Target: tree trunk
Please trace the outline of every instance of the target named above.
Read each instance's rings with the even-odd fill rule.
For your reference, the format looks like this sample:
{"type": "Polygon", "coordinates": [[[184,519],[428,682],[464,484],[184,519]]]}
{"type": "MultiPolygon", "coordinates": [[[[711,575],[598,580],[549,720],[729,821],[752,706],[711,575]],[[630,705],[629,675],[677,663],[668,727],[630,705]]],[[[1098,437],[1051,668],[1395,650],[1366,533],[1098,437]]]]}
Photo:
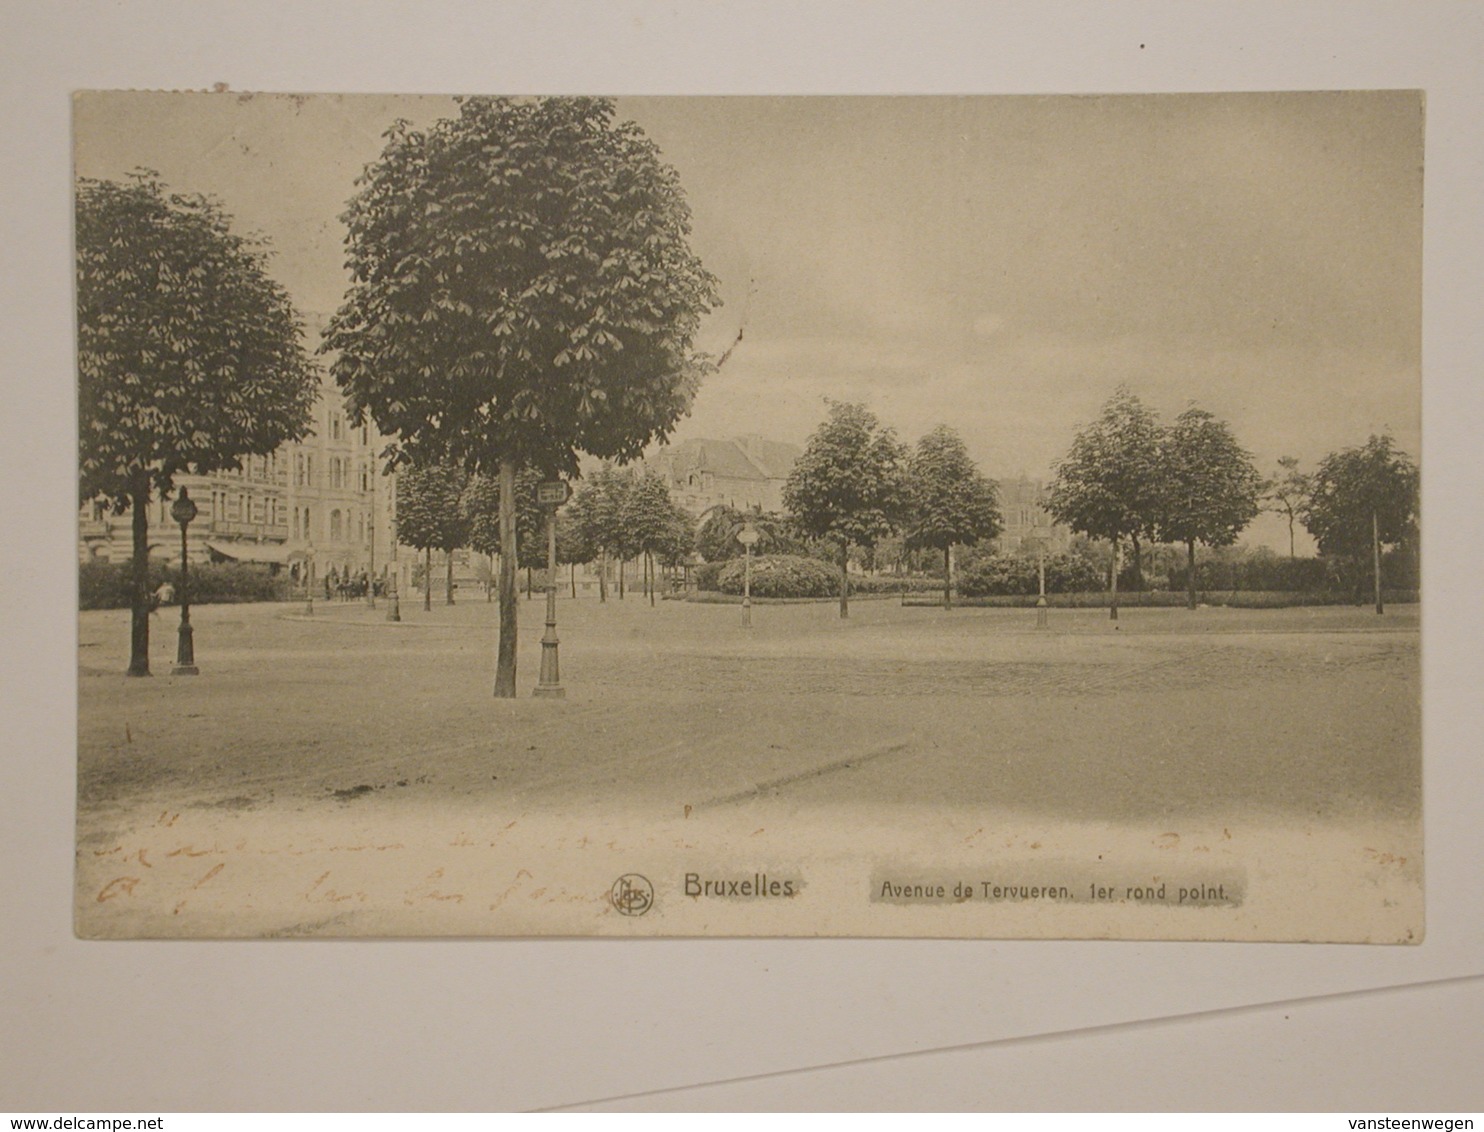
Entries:
{"type": "Polygon", "coordinates": [[[1373,510],[1373,565],[1375,610],[1378,615],[1384,614],[1382,595],[1381,560],[1381,546],[1379,536],[1379,526],[1378,513],[1373,510]]]}
{"type": "Polygon", "coordinates": [[[1132,538],[1132,545],[1134,572],[1133,584],[1135,591],[1142,592],[1144,587],[1143,582],[1141,542],[1136,533],[1132,538]]]}
{"type": "Polygon", "coordinates": [[[492,602],[495,585],[495,581],[497,568],[496,564],[495,555],[491,554],[488,557],[488,577],[485,584],[487,604],[492,602]]]}
{"type": "Polygon", "coordinates": [[[621,554],[619,560],[618,583],[618,595],[620,600],[625,599],[626,577],[626,562],[621,554]]]}
{"type": "Polygon", "coordinates": [[[431,547],[426,547],[425,552],[424,589],[424,601],[423,605],[425,612],[431,612],[431,547]]]}
{"type": "Polygon", "coordinates": [[[516,564],[518,553],[515,518],[515,465],[512,459],[502,459],[499,468],[499,527],[501,549],[499,585],[499,630],[497,652],[497,666],[494,694],[496,698],[515,698],[518,621],[516,564]]]}
{"type": "Polygon", "coordinates": [[[1294,514],[1290,511],[1288,515],[1288,523],[1290,538],[1290,560],[1296,560],[1295,530],[1294,525],[1295,518],[1294,514]]]}
{"type": "Polygon", "coordinates": [[[577,592],[575,580],[575,563],[569,563],[569,576],[571,596],[574,601],[577,596],[577,592]]]}
{"type": "Polygon", "coordinates": [[[533,599],[533,568],[528,566],[526,570],[527,576],[526,596],[528,601],[533,599]]]}
{"type": "Polygon", "coordinates": [[[127,676],[149,676],[149,609],[151,596],[149,586],[148,561],[148,507],[150,500],[150,488],[148,472],[135,475],[131,490],[133,551],[131,623],[131,653],[127,676]]]}
{"type": "Polygon", "coordinates": [[[446,596],[445,605],[455,605],[453,576],[454,568],[454,563],[452,551],[445,551],[446,561],[446,596]]]}
{"type": "Polygon", "coordinates": [[[607,597],[607,583],[608,569],[607,554],[606,550],[600,550],[599,559],[599,581],[600,603],[606,603],[607,597]]]}
{"type": "Polygon", "coordinates": [[[952,563],[951,548],[945,544],[944,551],[944,557],[945,579],[943,601],[944,609],[952,609],[951,595],[952,587],[952,563]]]}
{"type": "Polygon", "coordinates": [[[653,556],[646,551],[646,562],[648,573],[649,599],[652,608],[655,606],[656,602],[655,566],[653,556]]]}
{"type": "Polygon", "coordinates": [[[848,543],[842,541],[840,552],[840,599],[839,616],[847,619],[849,615],[848,600],[849,585],[848,572],[848,543]]]}
{"type": "Polygon", "coordinates": [[[1187,605],[1190,610],[1195,610],[1197,606],[1196,553],[1196,541],[1190,538],[1187,542],[1187,605]]]}
{"type": "Polygon", "coordinates": [[[1113,558],[1110,577],[1110,620],[1117,621],[1119,612],[1119,598],[1118,583],[1122,562],[1122,549],[1121,542],[1117,539],[1113,539],[1113,558]]]}

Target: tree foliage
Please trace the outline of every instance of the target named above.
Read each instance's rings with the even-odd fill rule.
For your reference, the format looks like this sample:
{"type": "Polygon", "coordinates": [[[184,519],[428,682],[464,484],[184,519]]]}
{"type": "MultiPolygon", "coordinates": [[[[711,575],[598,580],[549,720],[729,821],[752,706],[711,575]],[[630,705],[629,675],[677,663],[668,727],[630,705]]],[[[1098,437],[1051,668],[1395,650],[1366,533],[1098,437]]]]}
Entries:
{"type": "Polygon", "coordinates": [[[624,509],[633,474],[631,469],[619,469],[606,462],[581,483],[568,506],[578,540],[593,549],[595,555],[603,553],[621,556],[629,551],[629,541],[624,524],[624,509]]]}
{"type": "Polygon", "coordinates": [[[1372,435],[1364,446],[1331,453],[1322,460],[1312,478],[1309,497],[1300,518],[1318,543],[1321,554],[1363,556],[1372,550],[1373,519],[1382,546],[1396,546],[1416,539],[1419,502],[1419,476],[1417,467],[1406,454],[1396,450],[1390,435],[1372,435]]]}
{"type": "Polygon", "coordinates": [[[646,469],[626,480],[626,491],[619,508],[622,523],[626,530],[626,542],[639,553],[648,554],[667,564],[675,564],[691,553],[694,545],[694,525],[688,513],[672,500],[663,478],[652,470],[646,469]]]}
{"type": "MultiPolygon", "coordinates": [[[[1108,539],[1114,544],[1115,557],[1120,553],[1121,541],[1154,534],[1162,506],[1161,461],[1162,430],[1156,417],[1127,387],[1120,387],[1104,407],[1099,418],[1077,435],[1067,456],[1058,464],[1048,495],[1047,510],[1058,521],[1090,537],[1108,539]]],[[[1109,614],[1116,620],[1118,609],[1115,571],[1109,614]]]]}
{"type": "Polygon", "coordinates": [[[1162,539],[1183,544],[1188,548],[1188,604],[1196,607],[1195,550],[1197,542],[1214,547],[1231,545],[1259,511],[1260,478],[1250,456],[1238,443],[1227,425],[1205,410],[1190,408],[1181,414],[1163,436],[1160,484],[1163,497],[1157,528],[1162,539]]]}
{"type": "Polygon", "coordinates": [[[356,413],[367,413],[412,456],[427,448],[481,472],[503,459],[549,472],[575,473],[579,450],[607,458],[631,458],[668,432],[689,406],[707,361],[691,349],[701,316],[717,304],[716,283],[689,248],[690,216],[675,170],[661,162],[657,148],[634,123],[615,123],[612,101],[592,98],[475,98],[464,101],[457,116],[420,131],[401,121],[391,126],[381,157],[366,170],[344,217],[352,284],[328,331],[325,348],[340,351],[331,369],[356,413]]]}
{"type": "Polygon", "coordinates": [[[1304,508],[1311,488],[1311,477],[1299,471],[1300,462],[1297,457],[1283,456],[1278,459],[1278,473],[1263,482],[1260,502],[1266,510],[1284,516],[1287,521],[1290,538],[1290,558],[1296,557],[1295,538],[1295,524],[1304,508]]]}
{"type": "Polygon", "coordinates": [[[806,556],[809,549],[788,518],[777,513],[741,510],[725,504],[711,509],[695,535],[696,551],[708,562],[724,561],[744,556],[744,549],[736,535],[749,524],[758,532],[759,538],[753,549],[755,556],[773,555],[806,556]]]}
{"type": "MultiPolygon", "coordinates": [[[[615,122],[612,101],[598,98],[474,98],[463,101],[458,115],[420,131],[401,121],[390,127],[381,157],[366,170],[345,215],[351,289],[328,329],[325,348],[339,352],[331,369],[357,419],[368,413],[383,433],[396,436],[395,459],[453,460],[473,472],[499,472],[511,495],[517,467],[576,475],[578,452],[619,459],[636,458],[651,441],[663,439],[688,409],[709,360],[692,350],[701,317],[719,303],[716,282],[689,248],[690,214],[676,174],[636,124],[615,122]]],[[[502,556],[496,696],[514,697],[517,630],[515,555],[502,556]]],[[[514,539],[514,507],[502,503],[501,528],[514,539]]]]}
{"type": "Polygon", "coordinates": [[[902,472],[905,454],[892,429],[885,427],[863,405],[831,401],[829,418],[817,429],[791,471],[783,490],[783,503],[805,535],[832,540],[838,547],[842,575],[841,616],[848,616],[848,580],[846,566],[850,545],[868,548],[891,532],[901,515],[903,500],[902,472]]]}
{"type": "Polygon", "coordinates": [[[1105,405],[1099,418],[1077,435],[1067,455],[1057,466],[1046,506],[1055,519],[1081,534],[1115,541],[1153,530],[1160,512],[1161,428],[1153,412],[1125,387],[1121,387],[1105,405]]]}
{"type": "MultiPolygon", "coordinates": [[[[499,527],[500,490],[497,477],[484,474],[469,475],[461,500],[461,506],[468,528],[467,544],[481,554],[498,555],[502,551],[499,527]]],[[[545,508],[536,501],[536,488],[543,478],[539,472],[525,467],[516,473],[516,553],[518,566],[540,568],[546,566],[545,508]]]]}
{"type": "Polygon", "coordinates": [[[451,552],[469,544],[470,527],[462,501],[470,479],[462,469],[452,464],[445,463],[426,466],[415,465],[402,468],[398,474],[395,525],[398,542],[418,549],[451,552]]]}
{"type": "Polygon", "coordinates": [[[995,485],[979,471],[958,434],[946,426],[939,426],[921,438],[908,459],[906,470],[906,502],[905,545],[908,550],[931,548],[943,553],[945,567],[944,606],[951,604],[952,581],[948,571],[949,549],[955,545],[971,545],[999,534],[1002,524],[995,485]]]}
{"type": "Polygon", "coordinates": [[[239,466],[243,455],[266,455],[307,433],[317,390],[316,374],[304,351],[299,321],[283,288],[267,275],[267,244],[232,232],[230,219],[213,201],[168,193],[153,173],[140,173],[126,183],[80,180],[75,203],[79,381],[79,499],[105,497],[119,510],[133,506],[134,575],[130,675],[148,675],[148,504],[153,493],[168,494],[178,472],[206,473],[239,466]]]}
{"type": "Polygon", "coordinates": [[[140,174],[127,183],[82,179],[77,189],[76,214],[81,501],[105,496],[121,508],[129,504],[139,475],[147,474],[152,488],[166,494],[178,472],[207,473],[237,467],[244,455],[267,455],[308,433],[317,387],[315,371],[304,351],[300,323],[284,289],[267,274],[267,244],[231,232],[231,219],[205,197],[170,194],[152,174],[140,174]]]}

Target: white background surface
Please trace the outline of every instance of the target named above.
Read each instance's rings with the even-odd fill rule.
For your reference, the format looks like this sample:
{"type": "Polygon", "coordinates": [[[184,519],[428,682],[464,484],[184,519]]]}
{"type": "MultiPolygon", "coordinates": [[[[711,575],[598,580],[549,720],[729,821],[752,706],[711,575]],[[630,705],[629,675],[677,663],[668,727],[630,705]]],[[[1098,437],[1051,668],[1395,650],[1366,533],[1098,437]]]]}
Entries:
{"type": "Polygon", "coordinates": [[[776,4],[10,3],[0,14],[3,354],[5,444],[0,447],[4,705],[0,781],[0,1110],[507,1109],[575,1104],[660,1090],[687,1090],[621,1104],[661,1107],[787,1107],[1480,1109],[1484,948],[1479,596],[1475,516],[1481,473],[1481,219],[1484,8],[1459,4],[776,4]],[[598,92],[1033,92],[1420,87],[1428,91],[1424,472],[1426,625],[1424,636],[1428,938],[1421,947],[855,941],[463,941],[81,944],[70,930],[74,754],[74,449],[68,96],[73,89],[206,87],[218,81],[240,90],[598,92]]]}

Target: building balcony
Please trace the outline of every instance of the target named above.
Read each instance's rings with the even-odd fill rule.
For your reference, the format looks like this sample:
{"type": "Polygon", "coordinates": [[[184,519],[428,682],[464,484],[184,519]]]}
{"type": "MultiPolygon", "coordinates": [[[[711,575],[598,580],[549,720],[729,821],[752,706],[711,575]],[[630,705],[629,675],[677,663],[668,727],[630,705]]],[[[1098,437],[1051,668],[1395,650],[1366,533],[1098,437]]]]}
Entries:
{"type": "Polygon", "coordinates": [[[262,540],[283,541],[289,538],[289,527],[287,523],[275,524],[245,522],[238,520],[216,520],[206,524],[207,532],[213,535],[222,535],[243,536],[262,540]]]}

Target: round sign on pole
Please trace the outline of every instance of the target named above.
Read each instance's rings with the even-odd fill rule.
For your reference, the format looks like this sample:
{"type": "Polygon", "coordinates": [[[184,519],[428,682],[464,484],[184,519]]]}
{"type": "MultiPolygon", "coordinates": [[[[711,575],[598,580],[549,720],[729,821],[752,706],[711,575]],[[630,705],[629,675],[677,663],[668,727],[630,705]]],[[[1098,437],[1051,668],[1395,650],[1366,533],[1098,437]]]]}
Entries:
{"type": "Polygon", "coordinates": [[[179,496],[171,505],[170,512],[173,519],[182,526],[187,525],[194,520],[198,513],[197,505],[190,499],[186,489],[182,488],[179,496]]]}
{"type": "Polygon", "coordinates": [[[745,547],[751,547],[759,541],[760,535],[758,531],[755,527],[749,525],[743,527],[738,533],[736,537],[739,542],[745,547]]]}

